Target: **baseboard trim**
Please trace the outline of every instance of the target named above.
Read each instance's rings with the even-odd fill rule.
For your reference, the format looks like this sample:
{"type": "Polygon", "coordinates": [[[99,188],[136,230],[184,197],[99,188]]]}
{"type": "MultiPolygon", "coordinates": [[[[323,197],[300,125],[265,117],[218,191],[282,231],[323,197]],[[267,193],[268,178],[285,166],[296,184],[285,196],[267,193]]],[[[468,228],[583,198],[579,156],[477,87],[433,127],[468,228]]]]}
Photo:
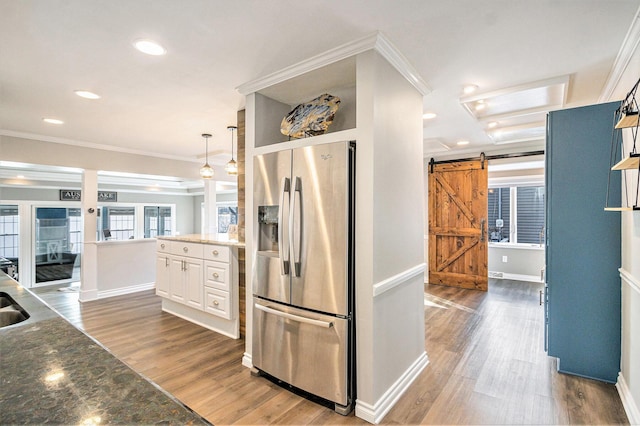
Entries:
{"type": "Polygon", "coordinates": [[[402,284],[419,275],[424,274],[426,264],[422,263],[377,283],[373,287],[373,294],[374,298],[402,284]]]}
{"type": "Polygon", "coordinates": [[[541,276],[535,275],[514,274],[508,273],[503,273],[503,279],[507,279],[519,281],[534,282],[540,283],[543,282],[540,277],[541,276]]]}
{"type": "Polygon", "coordinates": [[[253,368],[252,359],[252,355],[246,352],[245,352],[242,359],[242,365],[248,368],[253,368]]]}
{"type": "Polygon", "coordinates": [[[97,292],[97,298],[100,299],[108,298],[137,292],[154,289],[155,287],[155,282],[141,284],[125,287],[97,292]]]}
{"type": "Polygon", "coordinates": [[[356,399],[355,415],[360,418],[370,423],[378,424],[384,417],[428,364],[429,362],[426,352],[423,352],[405,372],[382,396],[374,405],[369,404],[356,399]]]}
{"type": "Polygon", "coordinates": [[[635,425],[640,424],[640,411],[622,374],[623,373],[619,373],[618,378],[616,385],[618,392],[622,402],[630,424],[635,425]]]}

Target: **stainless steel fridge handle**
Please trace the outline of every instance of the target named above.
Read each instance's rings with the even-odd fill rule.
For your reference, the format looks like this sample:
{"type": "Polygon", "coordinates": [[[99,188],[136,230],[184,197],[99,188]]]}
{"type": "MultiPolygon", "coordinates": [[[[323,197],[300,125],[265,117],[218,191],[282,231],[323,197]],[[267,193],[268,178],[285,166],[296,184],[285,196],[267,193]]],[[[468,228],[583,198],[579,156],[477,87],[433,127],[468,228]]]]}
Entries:
{"type": "Polygon", "coordinates": [[[333,327],[333,322],[329,322],[325,321],[312,319],[288,313],[284,312],[261,305],[255,304],[254,306],[259,310],[281,317],[295,321],[303,323],[317,326],[325,328],[329,328],[333,327]]]}
{"type": "Polygon", "coordinates": [[[301,202],[296,203],[296,193],[300,199],[302,195],[301,192],[302,186],[300,177],[296,176],[292,183],[294,187],[291,199],[289,222],[289,242],[293,266],[292,271],[292,275],[295,277],[300,277],[301,271],[301,255],[302,225],[301,202]],[[296,212],[298,217],[298,228],[296,233],[294,228],[296,221],[296,212]]]}
{"type": "Polygon", "coordinates": [[[285,225],[284,214],[285,210],[284,205],[285,200],[289,200],[290,197],[284,195],[290,193],[290,178],[284,177],[281,182],[278,216],[278,246],[281,262],[281,275],[285,275],[289,274],[290,264],[290,249],[288,244],[285,244],[284,231],[285,225]]]}

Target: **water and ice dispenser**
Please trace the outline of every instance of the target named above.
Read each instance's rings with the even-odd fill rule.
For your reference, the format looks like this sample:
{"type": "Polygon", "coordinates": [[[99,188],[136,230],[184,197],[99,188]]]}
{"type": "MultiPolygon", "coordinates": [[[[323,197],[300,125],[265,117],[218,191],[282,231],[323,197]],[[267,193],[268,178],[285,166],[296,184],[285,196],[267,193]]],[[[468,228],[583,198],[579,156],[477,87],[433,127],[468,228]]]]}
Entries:
{"type": "Polygon", "coordinates": [[[278,218],[279,206],[258,206],[258,213],[259,237],[258,246],[258,251],[278,251],[278,218]]]}

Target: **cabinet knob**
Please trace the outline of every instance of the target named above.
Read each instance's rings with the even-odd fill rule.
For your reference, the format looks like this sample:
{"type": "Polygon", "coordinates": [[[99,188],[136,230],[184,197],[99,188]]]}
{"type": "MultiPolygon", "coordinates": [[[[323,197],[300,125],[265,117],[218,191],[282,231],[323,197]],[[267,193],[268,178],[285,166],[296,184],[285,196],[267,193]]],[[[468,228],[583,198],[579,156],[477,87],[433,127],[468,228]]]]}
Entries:
{"type": "Polygon", "coordinates": [[[186,254],[188,251],[188,247],[183,247],[183,250],[186,254]]]}
{"type": "Polygon", "coordinates": [[[217,250],[214,250],[212,251],[213,255],[217,256],[219,253],[217,250]]]}
{"type": "Polygon", "coordinates": [[[160,245],[163,250],[165,248],[165,244],[164,243],[160,245]]]}
{"type": "Polygon", "coordinates": [[[219,274],[217,273],[213,273],[213,276],[216,278],[220,277],[219,276],[219,274]]]}
{"type": "Polygon", "coordinates": [[[220,303],[216,300],[214,300],[213,303],[215,306],[218,306],[219,304],[220,303]]]}

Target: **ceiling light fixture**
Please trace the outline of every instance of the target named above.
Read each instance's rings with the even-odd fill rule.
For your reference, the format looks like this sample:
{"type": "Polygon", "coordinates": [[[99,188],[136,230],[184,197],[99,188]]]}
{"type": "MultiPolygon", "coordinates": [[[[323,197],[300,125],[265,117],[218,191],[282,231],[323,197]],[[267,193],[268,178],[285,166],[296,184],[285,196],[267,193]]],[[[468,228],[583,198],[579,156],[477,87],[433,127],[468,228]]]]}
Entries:
{"type": "Polygon", "coordinates": [[[92,92],[83,90],[76,90],[74,93],[79,96],[88,99],[93,99],[91,100],[99,99],[102,97],[92,92]]]}
{"type": "Polygon", "coordinates": [[[496,128],[497,127],[499,123],[496,121],[492,121],[487,124],[487,127],[490,129],[496,128]]]}
{"type": "Polygon", "coordinates": [[[484,100],[480,100],[476,102],[475,109],[476,111],[480,111],[485,109],[487,105],[484,100]]]}
{"type": "Polygon", "coordinates": [[[164,47],[157,43],[150,40],[142,39],[138,39],[133,44],[136,49],[143,53],[156,56],[164,55],[168,52],[164,47]]]}
{"type": "Polygon", "coordinates": [[[206,158],[205,163],[200,169],[200,176],[204,179],[211,179],[214,175],[214,170],[208,163],[208,138],[212,136],[211,134],[207,134],[205,133],[201,136],[205,138],[206,146],[206,150],[205,154],[206,158]]]}
{"type": "Polygon", "coordinates": [[[461,140],[457,142],[457,145],[461,146],[468,145],[469,143],[469,141],[467,140],[461,140]]]}
{"type": "Polygon", "coordinates": [[[228,126],[227,129],[231,131],[231,137],[232,147],[231,151],[232,157],[225,167],[225,171],[230,175],[237,175],[238,173],[238,167],[236,162],[234,159],[234,148],[233,139],[234,131],[238,128],[235,126],[228,126]]]}
{"type": "Polygon", "coordinates": [[[43,118],[43,121],[50,124],[54,124],[59,125],[64,124],[64,121],[58,119],[50,118],[43,118]]]}
{"type": "Polygon", "coordinates": [[[477,85],[469,84],[470,85],[465,85],[463,88],[463,93],[466,94],[470,94],[475,92],[478,88],[478,86],[477,85]]]}
{"type": "Polygon", "coordinates": [[[423,119],[425,119],[429,120],[433,119],[437,117],[437,114],[432,112],[428,112],[423,114],[423,119]]]}

